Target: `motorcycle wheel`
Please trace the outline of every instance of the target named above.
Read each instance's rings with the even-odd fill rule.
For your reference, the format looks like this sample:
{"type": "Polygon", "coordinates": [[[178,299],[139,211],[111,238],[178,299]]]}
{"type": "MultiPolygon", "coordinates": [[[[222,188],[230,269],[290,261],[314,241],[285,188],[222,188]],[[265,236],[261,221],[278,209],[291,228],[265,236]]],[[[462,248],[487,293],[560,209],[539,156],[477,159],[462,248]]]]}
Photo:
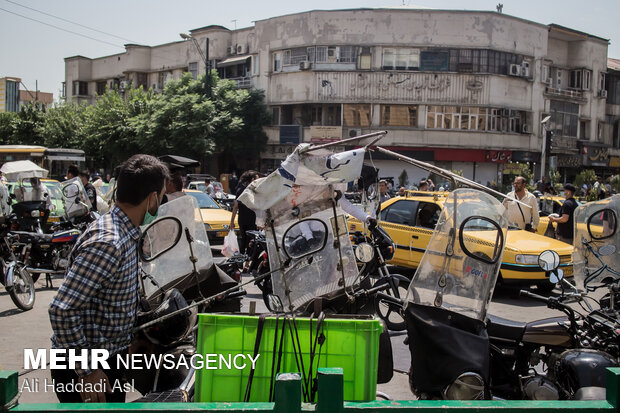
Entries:
{"type": "Polygon", "coordinates": [[[17,307],[24,311],[27,311],[33,308],[35,300],[35,290],[33,278],[23,265],[20,264],[16,266],[14,274],[13,286],[7,289],[11,298],[17,307]]]}
{"type": "MultiPolygon", "coordinates": [[[[392,307],[378,299],[375,299],[375,310],[377,314],[386,324],[389,329],[393,331],[404,331],[406,327],[405,321],[402,315],[398,311],[394,311],[392,307]]],[[[391,274],[390,278],[397,284],[395,289],[391,287],[383,291],[384,293],[396,298],[403,299],[406,297],[410,281],[407,277],[399,274],[391,274]]],[[[388,283],[387,277],[378,280],[373,286],[373,288],[388,283]]]]}

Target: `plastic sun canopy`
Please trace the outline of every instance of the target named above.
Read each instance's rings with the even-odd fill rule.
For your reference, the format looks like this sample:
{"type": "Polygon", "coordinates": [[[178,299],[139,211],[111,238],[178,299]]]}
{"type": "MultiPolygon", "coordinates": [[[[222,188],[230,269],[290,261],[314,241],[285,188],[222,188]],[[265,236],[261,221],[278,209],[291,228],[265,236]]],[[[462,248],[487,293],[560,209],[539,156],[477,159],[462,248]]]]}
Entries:
{"type": "Polygon", "coordinates": [[[25,178],[30,178],[34,177],[41,178],[46,178],[48,175],[48,170],[42,168],[31,161],[27,160],[8,162],[3,164],[0,170],[8,181],[19,181],[25,178]]]}

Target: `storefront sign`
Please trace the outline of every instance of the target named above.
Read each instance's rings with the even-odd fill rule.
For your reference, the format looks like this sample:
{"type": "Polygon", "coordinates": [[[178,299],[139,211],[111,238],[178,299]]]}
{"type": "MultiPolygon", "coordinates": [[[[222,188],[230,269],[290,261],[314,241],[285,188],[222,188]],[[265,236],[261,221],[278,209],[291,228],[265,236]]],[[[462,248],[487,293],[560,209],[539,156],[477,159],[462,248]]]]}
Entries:
{"type": "Polygon", "coordinates": [[[574,156],[558,156],[558,168],[577,168],[581,166],[582,166],[582,161],[580,156],[576,155],[574,156]]]}
{"type": "Polygon", "coordinates": [[[612,167],[620,167],[620,157],[616,156],[611,156],[609,159],[609,166],[612,167]]]}
{"type": "Polygon", "coordinates": [[[513,151],[512,154],[512,161],[515,162],[539,162],[540,160],[540,153],[536,152],[518,151],[513,151]]]}
{"type": "Polygon", "coordinates": [[[275,159],[284,160],[289,155],[293,152],[297,145],[288,145],[268,145],[265,151],[261,152],[261,159],[275,159]]]}
{"type": "Polygon", "coordinates": [[[299,144],[302,140],[302,127],[297,125],[281,125],[280,128],[280,144],[286,144],[288,143],[293,144],[299,144]]]}
{"type": "Polygon", "coordinates": [[[334,141],[341,140],[342,136],[342,126],[311,126],[310,129],[311,138],[311,142],[323,143],[328,142],[334,141]]]}
{"type": "Polygon", "coordinates": [[[521,174],[521,164],[515,163],[508,163],[503,166],[503,174],[506,175],[517,175],[521,174]]]}
{"type": "Polygon", "coordinates": [[[583,161],[584,165],[593,166],[607,166],[609,162],[609,149],[606,147],[592,147],[584,146],[583,150],[584,154],[584,158],[583,161]]]}
{"type": "Polygon", "coordinates": [[[512,151],[498,151],[492,150],[486,152],[486,162],[495,163],[510,163],[512,159],[512,151]]]}

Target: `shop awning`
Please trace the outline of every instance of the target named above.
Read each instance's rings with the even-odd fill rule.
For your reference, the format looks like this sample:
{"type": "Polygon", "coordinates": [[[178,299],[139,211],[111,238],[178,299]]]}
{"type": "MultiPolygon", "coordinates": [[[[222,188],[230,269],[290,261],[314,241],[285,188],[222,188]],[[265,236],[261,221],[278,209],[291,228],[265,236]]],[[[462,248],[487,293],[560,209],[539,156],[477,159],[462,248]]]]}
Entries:
{"type": "Polygon", "coordinates": [[[240,64],[244,64],[249,58],[250,60],[251,55],[245,55],[241,56],[237,56],[228,58],[221,61],[217,63],[217,68],[232,66],[240,64]]]}

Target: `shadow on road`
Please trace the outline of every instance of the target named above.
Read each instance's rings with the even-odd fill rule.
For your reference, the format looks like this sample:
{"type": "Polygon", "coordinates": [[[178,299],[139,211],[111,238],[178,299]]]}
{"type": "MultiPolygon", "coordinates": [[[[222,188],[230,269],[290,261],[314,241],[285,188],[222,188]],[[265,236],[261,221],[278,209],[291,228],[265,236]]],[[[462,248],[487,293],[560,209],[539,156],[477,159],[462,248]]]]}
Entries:
{"type": "Polygon", "coordinates": [[[2,317],[16,315],[22,313],[23,313],[23,311],[17,308],[12,308],[14,309],[11,309],[0,312],[0,318],[2,317]]]}

